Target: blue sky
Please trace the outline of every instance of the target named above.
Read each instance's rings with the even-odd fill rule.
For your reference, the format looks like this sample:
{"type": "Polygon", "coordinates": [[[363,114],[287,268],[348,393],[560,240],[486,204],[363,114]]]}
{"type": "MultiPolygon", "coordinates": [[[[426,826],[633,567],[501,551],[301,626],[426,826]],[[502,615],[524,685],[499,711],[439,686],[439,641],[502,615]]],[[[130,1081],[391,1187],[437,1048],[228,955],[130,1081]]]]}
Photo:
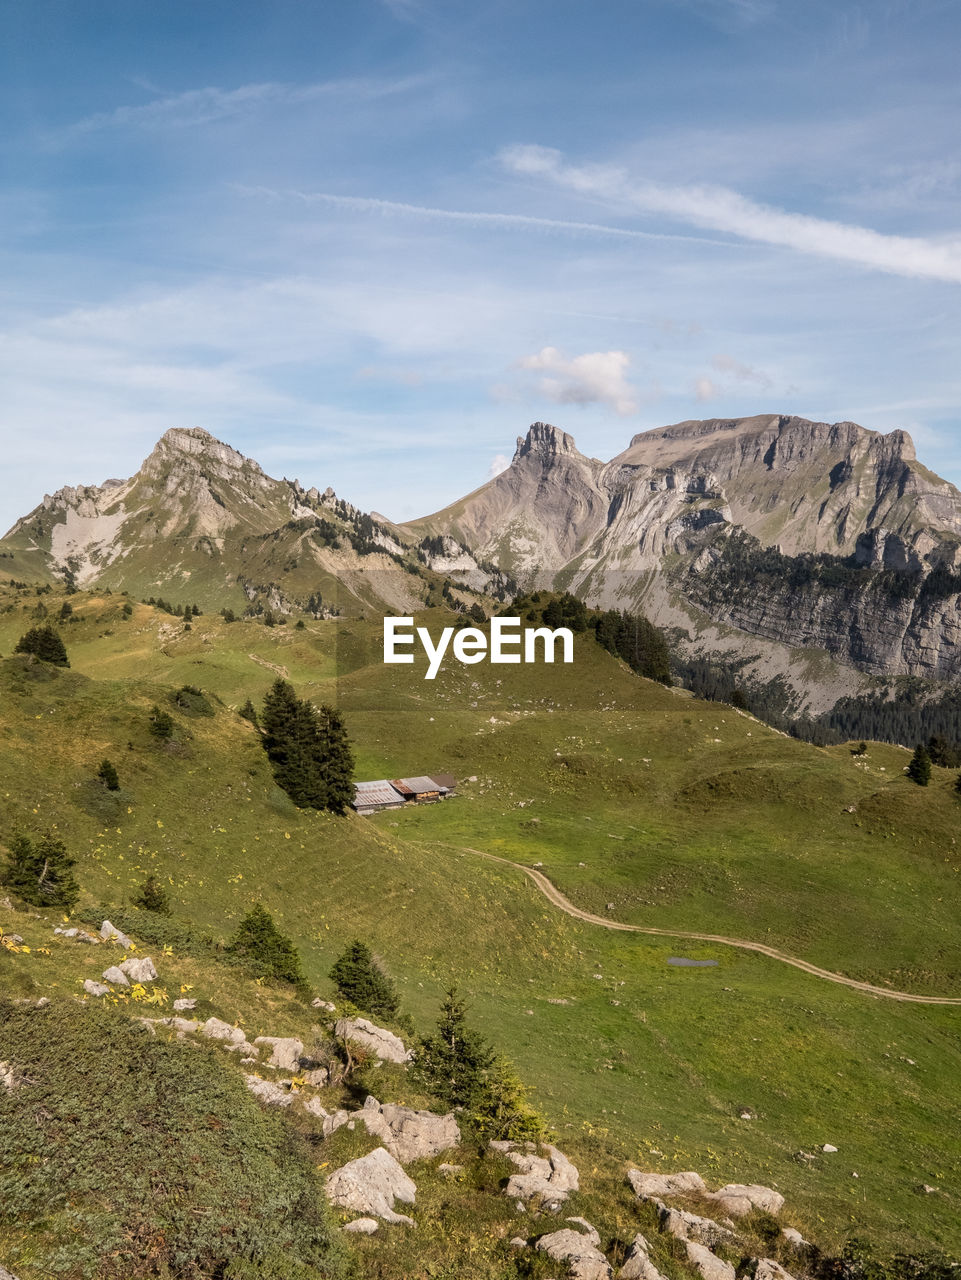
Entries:
{"type": "Polygon", "coordinates": [[[0,460],[0,526],[6,527],[55,487],[131,474],[167,427],[201,425],[258,460],[270,474],[297,477],[399,519],[427,513],[484,482],[535,418],[571,430],[583,452],[608,459],[638,431],[684,419],[774,411],[912,432],[925,462],[961,484],[959,317],[961,291],[960,7],[952,0],[472,0],[256,0],[0,0],[0,460]]]}

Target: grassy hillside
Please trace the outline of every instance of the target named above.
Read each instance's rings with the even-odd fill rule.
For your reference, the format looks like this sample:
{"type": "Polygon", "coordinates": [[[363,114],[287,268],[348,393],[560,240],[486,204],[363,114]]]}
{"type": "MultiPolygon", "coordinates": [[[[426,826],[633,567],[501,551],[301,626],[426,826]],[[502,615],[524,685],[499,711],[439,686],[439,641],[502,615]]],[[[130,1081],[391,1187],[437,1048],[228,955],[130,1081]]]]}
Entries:
{"type": "MultiPolygon", "coordinates": [[[[190,629],[140,604],[124,619],[122,596],[76,594],[62,629],[72,666],[61,672],[9,656],[40,602],[54,617],[65,597],[1,590],[0,603],[0,839],[50,828],[76,853],[85,906],[119,907],[151,871],[167,882],[177,919],[223,939],[253,902],[262,901],[300,948],[310,981],[326,995],[328,966],[353,936],[365,937],[385,959],[417,1024],[426,1031],[445,985],[457,978],[485,1035],[515,1060],[566,1151],[615,1186],[628,1159],[652,1168],[696,1168],[713,1180],[776,1183],[805,1235],[829,1247],[856,1230],[890,1249],[923,1244],[961,1251],[961,1163],[954,1134],[961,1063],[960,1009],[894,1004],[827,983],[763,958],[723,947],[612,933],[557,912],[520,873],[465,852],[474,848],[542,867],[577,904],[619,920],[755,938],[840,972],[931,994],[961,995],[954,796],[947,773],[922,790],[902,778],[906,752],[872,745],[865,760],[800,744],[734,712],[640,680],[581,637],[573,667],[450,667],[426,683],[422,667],[383,667],[378,622],[359,620],[272,629],[203,615],[190,629]],[[355,740],[358,778],[448,771],[465,780],[455,801],[367,820],[298,812],[274,785],[255,731],[232,708],[261,696],[279,671],[315,700],[337,700],[355,740]],[[181,710],[170,696],[185,683],[203,689],[213,715],[181,710]],[[174,715],[175,741],[159,744],[147,723],[155,702],[174,715]],[[118,766],[122,791],[108,794],[92,778],[104,755],[118,766]],[[717,959],[715,968],[683,969],[666,964],[674,956],[717,959]],[[839,1154],[797,1161],[826,1141],[839,1154]]],[[[308,1013],[271,1007],[269,992],[226,980],[205,958],[173,955],[170,972],[255,1032],[297,1030],[308,1013]]],[[[75,993],[100,956],[0,956],[28,992],[75,993]]]]}

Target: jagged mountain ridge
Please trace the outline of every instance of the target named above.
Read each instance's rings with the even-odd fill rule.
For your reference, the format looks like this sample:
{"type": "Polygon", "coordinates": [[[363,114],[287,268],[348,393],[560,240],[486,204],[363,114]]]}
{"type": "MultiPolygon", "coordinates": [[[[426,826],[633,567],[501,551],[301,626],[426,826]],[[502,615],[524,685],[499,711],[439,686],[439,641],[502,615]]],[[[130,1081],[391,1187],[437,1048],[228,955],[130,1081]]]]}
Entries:
{"type": "Polygon", "coordinates": [[[911,436],[900,430],[884,435],[848,422],[829,424],[781,415],[684,422],[639,434],[608,464],[581,454],[568,432],[538,421],[518,443],[511,467],[465,498],[409,526],[412,533],[447,534],[531,584],[564,585],[592,603],[641,606],[656,623],[673,629],[690,653],[712,652],[743,663],[760,680],[784,674],[809,706],[822,708],[858,686],[858,673],[952,678],[961,673],[961,618],[955,574],[961,563],[961,492],[917,462],[911,436]],[[794,651],[815,649],[827,663],[794,651]]]}
{"type": "MultiPolygon", "coordinates": [[[[297,480],[274,480],[258,464],[199,428],[173,429],[166,432],[136,474],[128,480],[109,480],[98,486],[65,487],[45,499],[0,539],[0,546],[42,576],[66,577],[80,586],[103,585],[137,595],[162,594],[176,601],[202,598],[205,604],[243,606],[252,601],[280,610],[319,595],[334,608],[347,596],[365,603],[396,594],[402,578],[392,557],[405,550],[392,531],[328,490],[304,489],[297,480]]],[[[412,593],[401,590],[395,604],[410,604],[412,593]]]]}

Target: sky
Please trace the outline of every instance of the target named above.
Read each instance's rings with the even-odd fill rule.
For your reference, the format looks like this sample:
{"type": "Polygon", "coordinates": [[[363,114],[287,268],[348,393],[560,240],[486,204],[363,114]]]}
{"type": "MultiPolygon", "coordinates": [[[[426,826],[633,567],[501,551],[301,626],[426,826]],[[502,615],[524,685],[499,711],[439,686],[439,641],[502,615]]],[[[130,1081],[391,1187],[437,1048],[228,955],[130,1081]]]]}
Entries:
{"type": "Polygon", "coordinates": [[[531,421],[550,421],[571,432],[582,452],[608,460],[638,432],[676,421],[772,412],[911,432],[922,461],[961,485],[961,225],[960,5],[948,0],[269,0],[0,0],[0,531],[58,487],[131,475],[167,428],[201,426],[258,461],[269,474],[333,489],[360,507],[403,520],[443,507],[503,469],[531,421]]]}

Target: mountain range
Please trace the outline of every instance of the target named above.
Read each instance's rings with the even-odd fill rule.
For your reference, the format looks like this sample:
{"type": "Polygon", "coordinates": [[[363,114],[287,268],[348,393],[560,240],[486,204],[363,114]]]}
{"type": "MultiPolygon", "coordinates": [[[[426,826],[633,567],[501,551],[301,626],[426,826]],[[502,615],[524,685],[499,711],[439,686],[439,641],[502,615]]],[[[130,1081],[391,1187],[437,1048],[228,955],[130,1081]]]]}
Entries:
{"type": "Polygon", "coordinates": [[[689,421],[637,434],[623,452],[606,462],[580,454],[570,433],[540,421],[530,426],[506,471],[439,512],[404,525],[361,511],[332,492],[270,477],[255,463],[198,428],[169,430],[132,478],[60,490],[19,520],[0,542],[12,573],[102,587],[232,608],[351,612],[367,607],[409,610],[436,601],[439,589],[466,601],[472,589],[504,598],[512,587],[567,589],[593,604],[641,611],[668,632],[680,656],[726,663],[746,685],[781,681],[794,710],[819,713],[846,695],[906,676],[952,681],[961,667],[961,492],[918,462],[910,436],[900,429],[883,435],[849,422],[827,424],[781,414],[689,421]]]}

